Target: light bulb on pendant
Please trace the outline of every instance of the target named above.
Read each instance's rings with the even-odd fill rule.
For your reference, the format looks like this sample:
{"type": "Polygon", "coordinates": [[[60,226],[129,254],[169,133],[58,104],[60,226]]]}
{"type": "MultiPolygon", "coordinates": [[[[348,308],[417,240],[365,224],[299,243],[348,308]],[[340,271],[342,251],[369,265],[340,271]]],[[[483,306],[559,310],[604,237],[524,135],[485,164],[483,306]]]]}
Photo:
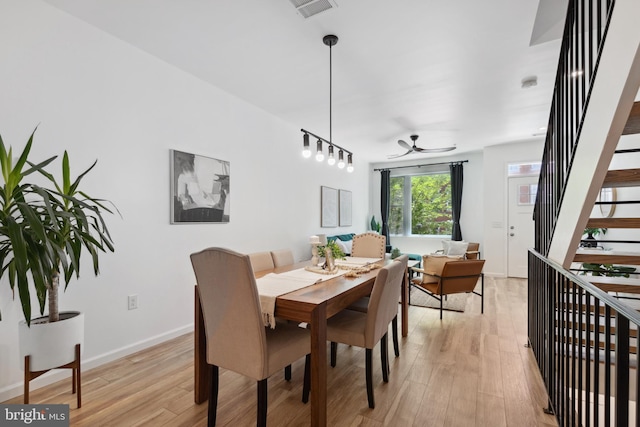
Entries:
{"type": "Polygon", "coordinates": [[[340,149],[338,155],[338,165],[337,163],[338,168],[343,169],[345,166],[344,158],[344,154],[342,149],[340,149]]]}
{"type": "Polygon", "coordinates": [[[336,162],[334,154],[334,149],[333,145],[329,145],[328,154],[328,164],[330,165],[334,165],[336,162]]]}
{"type": "Polygon", "coordinates": [[[347,171],[349,172],[353,172],[354,169],[352,159],[352,153],[348,154],[348,162],[347,171]]]}
{"type": "Polygon", "coordinates": [[[323,141],[319,140],[317,142],[317,152],[315,157],[318,162],[320,162],[324,160],[324,155],[322,149],[322,142],[323,141]]]}
{"type": "Polygon", "coordinates": [[[309,136],[306,132],[303,136],[303,150],[302,154],[304,158],[308,158],[311,157],[311,153],[309,143],[309,136]]]}

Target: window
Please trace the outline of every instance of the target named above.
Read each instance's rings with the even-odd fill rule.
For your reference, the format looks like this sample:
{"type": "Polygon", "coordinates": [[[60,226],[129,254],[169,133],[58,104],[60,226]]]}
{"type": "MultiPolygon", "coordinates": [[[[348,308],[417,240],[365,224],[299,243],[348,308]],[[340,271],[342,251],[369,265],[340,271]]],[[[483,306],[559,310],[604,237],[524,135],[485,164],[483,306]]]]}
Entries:
{"type": "Polygon", "coordinates": [[[508,176],[524,176],[539,175],[541,168],[541,162],[530,162],[526,163],[520,163],[508,164],[508,176]]]}
{"type": "Polygon", "coordinates": [[[451,192],[450,177],[450,172],[436,172],[427,174],[396,176],[390,178],[390,205],[389,228],[390,234],[401,235],[450,235],[452,228],[451,192]]]}
{"type": "Polygon", "coordinates": [[[537,192],[537,184],[524,184],[522,185],[518,185],[518,205],[522,206],[535,205],[536,196],[537,192]]]}

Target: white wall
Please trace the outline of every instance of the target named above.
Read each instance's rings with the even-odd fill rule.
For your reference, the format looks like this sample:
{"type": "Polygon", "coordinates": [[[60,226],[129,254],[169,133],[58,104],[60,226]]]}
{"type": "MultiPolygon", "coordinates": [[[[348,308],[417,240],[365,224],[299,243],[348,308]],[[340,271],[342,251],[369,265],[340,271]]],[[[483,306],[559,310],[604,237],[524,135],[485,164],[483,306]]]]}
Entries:
{"type": "Polygon", "coordinates": [[[508,213],[508,187],[507,168],[509,163],[528,162],[538,162],[542,161],[543,140],[506,144],[487,147],[484,150],[483,191],[484,231],[484,245],[483,256],[486,260],[484,270],[485,274],[500,276],[507,276],[507,235],[508,213]]]}
{"type": "MultiPolygon", "coordinates": [[[[303,123],[288,124],[38,0],[0,0],[0,133],[5,143],[21,150],[32,130],[39,124],[32,155],[36,161],[69,149],[73,174],[77,174],[98,158],[98,165],[85,180],[87,193],[113,201],[123,215],[107,218],[117,252],[102,256],[100,277],[94,278],[87,263],[80,280],[72,280],[67,293],[61,294],[61,309],[79,309],[86,313],[86,338],[83,360],[86,369],[192,329],[194,278],[188,254],[209,246],[223,246],[243,252],[291,247],[297,259],[309,258],[308,235],[323,232],[327,234],[364,231],[369,211],[368,166],[356,163],[353,175],[301,157],[302,139],[299,130],[303,123]],[[169,149],[175,149],[231,161],[230,224],[169,225],[169,149]],[[353,196],[353,227],[320,229],[320,189],[321,185],[350,190],[353,196]],[[138,294],[139,310],[127,311],[127,295],[138,294]]],[[[19,301],[13,301],[6,277],[0,280],[0,401],[22,393],[22,373],[18,359],[17,323],[22,317],[19,301]]],[[[63,373],[34,380],[32,388],[50,381],[63,373]]]]}
{"type": "MultiPolygon", "coordinates": [[[[419,160],[411,159],[400,162],[393,162],[381,164],[371,164],[371,176],[370,199],[371,203],[369,219],[374,213],[378,221],[381,221],[380,206],[380,172],[372,170],[376,168],[391,167],[468,160],[468,163],[464,163],[463,194],[462,207],[460,223],[464,241],[480,242],[482,252],[483,246],[483,212],[481,208],[483,204],[483,189],[482,184],[484,159],[481,151],[450,156],[419,160]]],[[[436,237],[418,236],[414,237],[390,236],[392,247],[398,247],[403,253],[428,254],[442,248],[442,237],[436,237]]]]}

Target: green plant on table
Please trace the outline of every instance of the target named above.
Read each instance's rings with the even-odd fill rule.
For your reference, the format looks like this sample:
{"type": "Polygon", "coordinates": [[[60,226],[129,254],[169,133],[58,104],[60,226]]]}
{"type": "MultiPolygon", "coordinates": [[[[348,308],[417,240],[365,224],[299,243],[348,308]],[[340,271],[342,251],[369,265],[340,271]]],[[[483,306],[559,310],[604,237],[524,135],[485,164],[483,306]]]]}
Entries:
{"type": "Polygon", "coordinates": [[[0,163],[3,181],[0,186],[0,277],[7,274],[10,287],[14,296],[17,289],[26,323],[31,324],[31,300],[30,277],[39,303],[40,313],[44,314],[45,301],[49,298],[49,322],[59,321],[57,298],[60,273],[64,274],[65,290],[72,276],[79,277],[81,256],[84,252],[88,252],[92,258],[94,274],[99,274],[99,252],[114,251],[113,243],[102,214],[113,212],[104,205],[110,202],[90,197],[78,188],[83,177],[95,166],[96,162],[71,182],[69,158],[65,150],[62,161],[62,181],[58,182],[45,168],[58,157],[56,155],[40,163],[34,164],[28,160],[35,133],[35,129],[14,165],[11,147],[7,150],[0,136],[0,163]],[[53,184],[53,189],[24,181],[35,172],[41,174],[53,184]]]}
{"type": "Polygon", "coordinates": [[[588,270],[581,273],[584,275],[590,273],[594,276],[621,277],[625,277],[627,278],[636,271],[635,267],[618,266],[611,264],[583,263],[582,266],[584,270],[588,270]]]}
{"type": "Polygon", "coordinates": [[[607,228],[585,228],[583,234],[583,235],[587,235],[592,237],[596,236],[601,233],[604,235],[607,231],[607,228]]]}
{"type": "Polygon", "coordinates": [[[393,248],[391,252],[391,258],[394,259],[400,256],[401,256],[401,252],[400,252],[399,248],[395,247],[397,248],[393,248]]]}
{"type": "Polygon", "coordinates": [[[322,246],[318,246],[318,255],[321,257],[325,257],[326,252],[324,248],[329,247],[330,249],[334,259],[343,259],[345,258],[345,254],[335,241],[336,240],[332,240],[327,242],[327,244],[322,246]]]}

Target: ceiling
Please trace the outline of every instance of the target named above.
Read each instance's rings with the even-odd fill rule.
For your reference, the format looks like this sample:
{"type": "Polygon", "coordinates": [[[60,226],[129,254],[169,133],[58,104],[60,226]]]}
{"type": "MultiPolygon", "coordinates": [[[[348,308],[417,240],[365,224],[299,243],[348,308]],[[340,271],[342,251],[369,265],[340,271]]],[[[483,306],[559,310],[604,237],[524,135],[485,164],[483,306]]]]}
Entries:
{"type": "MultiPolygon", "coordinates": [[[[429,148],[457,145],[456,153],[479,150],[486,146],[541,138],[548,118],[567,0],[483,0],[434,1],[430,0],[336,0],[336,7],[305,19],[297,11],[289,0],[44,0],[49,3],[121,39],[294,125],[329,139],[329,48],[322,43],[323,35],[336,34],[340,40],[332,50],[333,72],[332,141],[354,152],[354,163],[386,161],[388,155],[405,152],[397,144],[398,138],[409,142],[411,133],[419,134],[418,146],[429,148]],[[522,80],[537,76],[537,86],[522,89],[522,80]]],[[[291,139],[292,149],[302,149],[302,134],[291,139]]],[[[442,155],[413,154],[402,159],[420,159],[442,155]]]]}

